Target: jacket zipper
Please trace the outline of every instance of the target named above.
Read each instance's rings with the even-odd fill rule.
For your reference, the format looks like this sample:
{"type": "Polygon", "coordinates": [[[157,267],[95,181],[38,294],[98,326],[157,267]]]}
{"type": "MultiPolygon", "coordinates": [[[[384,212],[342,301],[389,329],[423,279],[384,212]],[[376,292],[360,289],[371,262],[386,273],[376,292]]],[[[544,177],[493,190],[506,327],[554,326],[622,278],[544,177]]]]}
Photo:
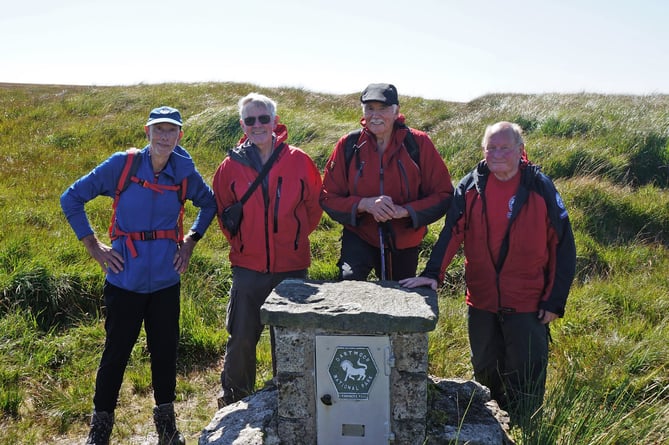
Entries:
{"type": "Polygon", "coordinates": [[[264,224],[266,255],[266,272],[270,272],[270,253],[269,230],[269,192],[268,188],[263,183],[261,187],[262,191],[264,204],[264,224]]]}
{"type": "Polygon", "coordinates": [[[281,195],[282,181],[282,177],[278,177],[278,182],[275,196],[275,200],[273,220],[273,232],[278,234],[278,226],[279,222],[278,219],[279,207],[281,195]]]}
{"type": "Polygon", "coordinates": [[[383,153],[379,153],[379,163],[380,167],[379,174],[379,179],[380,195],[384,195],[384,170],[383,157],[383,153]]]}
{"type": "Polygon", "coordinates": [[[402,159],[398,159],[398,166],[403,179],[404,180],[403,184],[405,185],[407,198],[406,196],[406,202],[411,202],[412,198],[411,197],[411,192],[410,192],[408,176],[405,168],[401,160],[402,159]]]}
{"type": "Polygon", "coordinates": [[[357,187],[359,179],[361,178],[363,174],[363,169],[365,164],[365,160],[360,162],[360,167],[357,169],[353,184],[353,193],[357,195],[357,187]]]}

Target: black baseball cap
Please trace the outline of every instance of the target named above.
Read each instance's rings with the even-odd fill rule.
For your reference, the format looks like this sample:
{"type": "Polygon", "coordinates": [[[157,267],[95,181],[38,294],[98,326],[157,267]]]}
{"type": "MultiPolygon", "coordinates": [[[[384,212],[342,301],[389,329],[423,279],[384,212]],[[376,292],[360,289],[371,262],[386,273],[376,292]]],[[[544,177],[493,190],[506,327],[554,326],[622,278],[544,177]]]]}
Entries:
{"type": "Polygon", "coordinates": [[[372,101],[382,102],[387,105],[399,105],[398,95],[396,87],[393,84],[377,83],[368,85],[363,91],[360,99],[363,104],[372,101]]]}

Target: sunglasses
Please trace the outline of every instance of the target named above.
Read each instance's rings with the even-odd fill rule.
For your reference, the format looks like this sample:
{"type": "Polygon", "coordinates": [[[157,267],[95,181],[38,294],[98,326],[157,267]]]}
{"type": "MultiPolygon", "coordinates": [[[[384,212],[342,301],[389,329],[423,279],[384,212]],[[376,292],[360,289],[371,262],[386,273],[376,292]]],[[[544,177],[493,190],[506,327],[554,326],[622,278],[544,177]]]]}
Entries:
{"type": "MultiPolygon", "coordinates": [[[[257,118],[261,125],[262,124],[267,124],[269,123],[271,119],[270,115],[261,115],[257,117],[257,118]]],[[[254,125],[256,121],[256,117],[254,116],[250,116],[243,119],[244,123],[248,126],[252,126],[254,125]]]]}

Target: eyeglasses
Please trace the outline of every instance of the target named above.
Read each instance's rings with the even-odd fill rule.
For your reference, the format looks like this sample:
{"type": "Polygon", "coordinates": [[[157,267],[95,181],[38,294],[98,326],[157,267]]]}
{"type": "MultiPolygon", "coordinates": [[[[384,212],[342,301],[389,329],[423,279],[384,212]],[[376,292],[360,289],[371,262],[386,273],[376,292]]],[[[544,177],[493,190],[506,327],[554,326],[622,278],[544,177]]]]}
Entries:
{"type": "MultiPolygon", "coordinates": [[[[262,124],[267,124],[269,123],[271,119],[270,115],[261,115],[257,117],[257,118],[261,125],[262,124]]],[[[256,121],[256,117],[254,116],[250,116],[243,119],[244,123],[248,126],[252,126],[254,125],[256,121]]]]}
{"type": "Polygon", "coordinates": [[[514,146],[503,146],[501,147],[484,147],[484,150],[486,154],[494,154],[502,156],[507,156],[513,153],[517,153],[516,149],[518,148],[514,146]]]}

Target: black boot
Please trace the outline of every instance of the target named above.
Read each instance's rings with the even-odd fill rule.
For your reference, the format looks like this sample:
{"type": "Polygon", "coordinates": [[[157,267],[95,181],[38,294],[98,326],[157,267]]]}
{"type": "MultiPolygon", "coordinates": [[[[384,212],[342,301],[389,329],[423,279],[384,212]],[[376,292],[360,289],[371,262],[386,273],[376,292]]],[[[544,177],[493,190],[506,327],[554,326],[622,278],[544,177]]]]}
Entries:
{"type": "Polygon", "coordinates": [[[85,445],[108,445],[114,421],[114,412],[94,411],[92,417],[90,426],[91,426],[88,438],[85,445]]]}
{"type": "Polygon", "coordinates": [[[158,445],[185,445],[185,438],[177,429],[173,403],[167,403],[154,407],[153,412],[154,421],[159,438],[158,445]]]}

